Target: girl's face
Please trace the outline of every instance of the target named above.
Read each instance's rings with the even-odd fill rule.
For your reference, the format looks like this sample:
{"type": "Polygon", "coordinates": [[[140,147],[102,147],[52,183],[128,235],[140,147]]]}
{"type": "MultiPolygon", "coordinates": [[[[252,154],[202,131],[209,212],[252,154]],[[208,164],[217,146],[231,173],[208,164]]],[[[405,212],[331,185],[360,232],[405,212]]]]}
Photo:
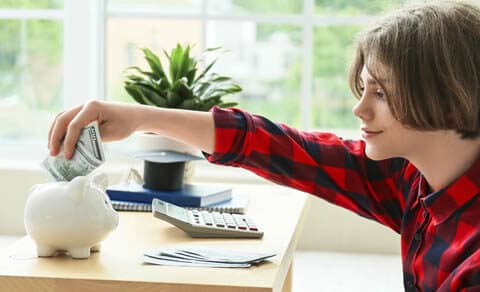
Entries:
{"type": "MultiPolygon", "coordinates": [[[[366,154],[370,159],[379,160],[396,157],[400,157],[407,158],[413,155],[421,149],[424,149],[427,141],[428,135],[417,130],[407,128],[394,118],[389,108],[384,91],[379,83],[377,83],[364,66],[360,75],[363,89],[361,98],[352,110],[355,115],[361,119],[361,126],[362,136],[366,143],[366,154]]],[[[389,84],[389,80],[380,80],[388,88],[389,84]]]]}

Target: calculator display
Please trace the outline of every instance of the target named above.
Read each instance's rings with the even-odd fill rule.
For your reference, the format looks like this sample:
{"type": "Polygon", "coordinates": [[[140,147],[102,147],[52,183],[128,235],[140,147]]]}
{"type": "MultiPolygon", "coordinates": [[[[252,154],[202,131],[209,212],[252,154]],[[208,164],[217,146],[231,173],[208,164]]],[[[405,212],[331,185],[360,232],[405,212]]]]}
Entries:
{"type": "Polygon", "coordinates": [[[169,205],[166,205],[167,212],[166,214],[172,217],[174,217],[180,220],[188,222],[189,221],[188,214],[184,208],[179,207],[172,204],[167,204],[169,205]]]}

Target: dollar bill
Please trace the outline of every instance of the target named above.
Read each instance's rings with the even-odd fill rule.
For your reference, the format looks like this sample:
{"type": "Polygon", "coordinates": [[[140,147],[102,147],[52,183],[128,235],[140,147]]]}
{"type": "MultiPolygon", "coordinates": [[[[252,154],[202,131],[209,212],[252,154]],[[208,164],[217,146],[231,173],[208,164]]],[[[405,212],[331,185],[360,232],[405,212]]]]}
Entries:
{"type": "Polygon", "coordinates": [[[104,162],[105,158],[100,134],[97,122],[92,122],[83,128],[75,149],[74,153],[70,161],[65,158],[62,145],[60,153],[56,156],[52,156],[48,155],[41,163],[42,167],[46,170],[53,179],[57,181],[69,181],[78,176],[84,176],[90,173],[104,162]]]}

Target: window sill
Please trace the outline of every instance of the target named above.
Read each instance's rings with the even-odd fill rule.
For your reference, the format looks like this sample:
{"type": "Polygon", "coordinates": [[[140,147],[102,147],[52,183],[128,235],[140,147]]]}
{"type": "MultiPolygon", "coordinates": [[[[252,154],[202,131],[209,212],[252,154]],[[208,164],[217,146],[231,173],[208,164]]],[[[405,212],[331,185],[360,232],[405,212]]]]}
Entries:
{"type": "MultiPolygon", "coordinates": [[[[260,184],[271,183],[266,180],[244,169],[211,164],[205,160],[194,162],[194,169],[192,181],[203,182],[216,182],[231,183],[260,184]]],[[[110,157],[107,162],[102,165],[98,170],[106,173],[113,178],[112,183],[115,183],[128,173],[130,168],[134,168],[143,173],[143,162],[139,160],[120,155],[116,157],[110,157]]],[[[4,157],[0,159],[0,173],[7,173],[14,171],[23,173],[25,172],[38,174],[45,173],[40,164],[41,160],[36,158],[30,159],[14,159],[4,157]]]]}

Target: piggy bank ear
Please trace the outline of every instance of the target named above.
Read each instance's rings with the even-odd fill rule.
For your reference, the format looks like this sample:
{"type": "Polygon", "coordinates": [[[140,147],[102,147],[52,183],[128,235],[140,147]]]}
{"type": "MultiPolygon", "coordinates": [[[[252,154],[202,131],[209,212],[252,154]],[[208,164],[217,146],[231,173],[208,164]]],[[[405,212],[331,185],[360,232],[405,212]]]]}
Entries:
{"type": "Polygon", "coordinates": [[[75,177],[72,181],[68,182],[67,187],[69,193],[73,198],[76,203],[78,203],[82,201],[84,197],[85,189],[86,183],[86,177],[82,176],[77,176],[79,177],[75,177]]]}
{"type": "Polygon", "coordinates": [[[95,188],[102,189],[100,190],[105,191],[108,186],[108,176],[104,173],[99,173],[94,175],[93,175],[90,180],[90,185],[95,188]]]}
{"type": "Polygon", "coordinates": [[[41,185],[40,184],[36,184],[32,186],[31,186],[28,192],[28,194],[31,194],[35,192],[41,185]]]}

